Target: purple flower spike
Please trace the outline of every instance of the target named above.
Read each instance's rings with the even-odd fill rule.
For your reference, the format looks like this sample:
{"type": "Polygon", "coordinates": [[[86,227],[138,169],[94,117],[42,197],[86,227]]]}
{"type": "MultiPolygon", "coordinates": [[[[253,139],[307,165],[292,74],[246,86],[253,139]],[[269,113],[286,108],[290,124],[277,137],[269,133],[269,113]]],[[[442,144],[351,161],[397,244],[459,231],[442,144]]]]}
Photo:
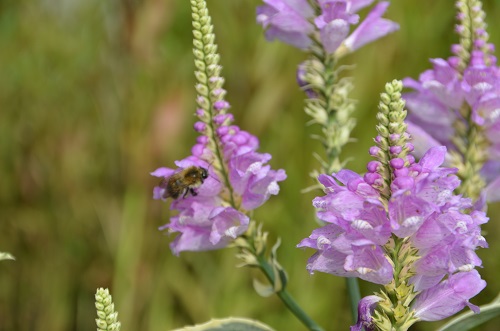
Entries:
{"type": "MultiPolygon", "coordinates": [[[[413,135],[415,148],[415,156],[420,157],[429,146],[444,145],[451,151],[458,152],[468,149],[467,142],[472,138],[458,139],[459,132],[455,132],[457,122],[464,127],[464,132],[474,126],[479,135],[470,144],[477,145],[477,150],[487,149],[486,155],[487,161],[494,162],[500,161],[500,90],[500,68],[496,66],[496,61],[491,53],[492,45],[487,43],[487,34],[484,29],[484,13],[478,15],[473,21],[473,37],[470,45],[452,45],[452,51],[457,55],[446,59],[431,59],[433,68],[421,74],[418,82],[408,78],[404,80],[404,85],[415,90],[404,95],[409,112],[408,118],[410,122],[407,130],[413,135]],[[465,54],[470,54],[470,58],[464,59],[465,54]],[[465,111],[470,115],[464,115],[465,111]]],[[[469,188],[467,194],[478,203],[473,208],[484,208],[485,202],[492,202],[500,200],[500,196],[497,191],[474,186],[479,185],[464,185],[469,188]]],[[[484,177],[487,187],[500,177],[500,168],[495,173],[488,171],[488,176],[484,177]]],[[[476,155],[469,155],[464,159],[480,162],[473,167],[480,168],[483,161],[475,161],[484,157],[476,155]]],[[[462,170],[463,165],[455,157],[454,164],[462,170]]],[[[468,21],[467,14],[461,13],[458,19],[468,21]]],[[[461,23],[458,30],[463,32],[465,26],[461,23]]]]}
{"type": "Polygon", "coordinates": [[[381,18],[389,3],[385,2],[378,4],[352,34],[348,37],[351,25],[359,24],[359,17],[356,13],[361,9],[372,4],[375,0],[324,0],[317,2],[322,11],[317,17],[307,0],[263,0],[264,5],[257,8],[257,23],[261,24],[266,31],[265,35],[268,40],[277,39],[301,49],[308,49],[312,44],[311,35],[315,32],[319,32],[319,37],[325,51],[332,54],[344,43],[349,50],[353,51],[368,43],[399,29],[399,25],[389,20],[381,18]]]}
{"type": "Polygon", "coordinates": [[[424,291],[417,296],[412,307],[415,312],[415,316],[421,320],[426,321],[437,321],[453,315],[467,306],[476,313],[479,313],[479,307],[469,303],[468,300],[478,294],[486,286],[486,282],[482,280],[476,269],[468,272],[460,272],[451,276],[446,280],[436,286],[424,291]]]}
{"type": "MultiPolygon", "coordinates": [[[[443,167],[447,151],[446,146],[434,146],[427,150],[417,163],[411,153],[416,147],[407,141],[411,138],[406,131],[404,103],[401,99],[402,82],[394,81],[386,85],[386,93],[382,93],[378,116],[381,120],[377,127],[379,134],[375,140],[377,147],[369,149],[375,160],[366,165],[368,172],[363,177],[350,170],[342,170],[329,176],[322,173],[317,179],[324,187],[325,195],[314,199],[313,204],[317,211],[317,218],[327,224],[314,230],[309,237],[302,240],[298,246],[311,248],[317,251],[308,261],[307,268],[309,272],[319,271],[345,277],[356,277],[378,284],[384,284],[384,289],[379,297],[369,297],[361,301],[359,307],[360,319],[350,330],[373,330],[385,329],[390,325],[398,325],[406,329],[419,320],[438,320],[453,314],[467,305],[475,310],[475,306],[468,303],[469,299],[483,289],[485,285],[474,268],[481,266],[482,262],[475,252],[480,247],[487,247],[486,239],[481,235],[480,226],[488,221],[485,213],[473,209],[472,201],[453,192],[461,183],[456,175],[457,169],[443,167]],[[379,305],[380,311],[372,318],[375,304],[379,305]]],[[[491,164],[488,171],[495,171],[500,165],[491,164]]]]}
{"type": "MultiPolygon", "coordinates": [[[[171,250],[177,255],[182,251],[201,251],[221,248],[227,246],[229,242],[245,232],[248,228],[249,220],[243,211],[253,210],[267,201],[271,196],[279,193],[279,182],[287,178],[284,169],[272,170],[268,163],[271,158],[271,154],[264,154],[256,152],[260,142],[256,137],[234,125],[229,125],[233,120],[233,115],[229,113],[220,113],[214,116],[213,122],[223,149],[224,162],[227,166],[229,182],[234,195],[232,201],[228,202],[226,197],[222,197],[224,183],[221,175],[216,173],[212,165],[205,160],[214,159],[214,152],[208,147],[210,138],[204,135],[197,137],[197,142],[192,149],[193,155],[180,161],[176,161],[177,169],[159,168],[150,174],[156,177],[162,178],[162,182],[153,191],[153,198],[166,200],[166,191],[168,180],[172,175],[181,173],[191,167],[203,168],[208,171],[207,178],[197,181],[194,186],[183,187],[181,195],[171,202],[171,208],[179,213],[170,219],[170,223],[162,227],[170,232],[180,232],[179,236],[171,243],[171,250]],[[241,202],[241,210],[226,206],[235,201],[241,202]]],[[[222,110],[230,107],[226,101],[220,101],[217,106],[222,110]]],[[[194,127],[203,131],[206,127],[205,122],[197,122],[194,127]]],[[[177,181],[175,185],[184,185],[177,181]]]]}
{"type": "Polygon", "coordinates": [[[364,328],[365,331],[374,331],[375,327],[373,324],[373,320],[372,315],[375,309],[377,303],[382,300],[379,296],[372,295],[362,298],[358,304],[358,319],[355,325],[350,327],[350,331],[360,331],[364,328]]]}
{"type": "MultiPolygon", "coordinates": [[[[311,272],[318,271],[345,277],[357,277],[378,284],[390,285],[394,278],[392,258],[387,252],[392,250],[390,242],[399,242],[409,246],[407,251],[419,258],[409,267],[412,272],[407,275],[406,281],[417,291],[422,291],[415,306],[422,320],[437,320],[448,316],[468,305],[468,299],[479,292],[484,286],[480,279],[469,288],[463,286],[479,276],[477,272],[468,272],[483,264],[475,252],[478,247],[487,247],[486,241],[481,235],[480,225],[486,223],[488,219],[484,212],[474,211],[469,214],[461,212],[472,208],[471,200],[452,194],[461,182],[455,175],[457,169],[443,168],[447,147],[437,146],[427,151],[417,164],[411,155],[390,160],[390,166],[393,170],[388,201],[383,205],[381,193],[369,184],[376,181],[371,175],[381,176],[377,171],[385,165],[377,161],[371,161],[367,167],[369,173],[363,177],[349,170],[342,170],[332,176],[320,175],[318,179],[325,188],[326,195],[313,200],[318,218],[327,224],[313,231],[309,237],[302,240],[298,246],[312,248],[317,251],[308,261],[307,270],[311,272]],[[456,302],[443,312],[431,310],[441,294],[452,297],[456,302]]],[[[366,313],[352,329],[359,330],[362,326],[370,330],[372,320],[366,313]]],[[[436,305],[447,307],[448,302],[444,301],[436,305]]]]}
{"type": "Polygon", "coordinates": [[[343,170],[331,177],[324,175],[319,176],[319,181],[325,186],[326,196],[314,199],[313,204],[318,210],[317,217],[329,224],[324,227],[313,231],[310,237],[303,240],[297,247],[310,247],[319,251],[308,260],[308,268],[309,272],[320,271],[346,277],[358,277],[379,284],[387,284],[392,278],[392,267],[386,258],[383,251],[378,245],[383,245],[388,239],[390,235],[390,225],[386,218],[385,213],[379,199],[379,193],[360,176],[353,172],[347,170],[343,170]],[[345,185],[343,186],[337,184],[336,180],[345,185]]]}

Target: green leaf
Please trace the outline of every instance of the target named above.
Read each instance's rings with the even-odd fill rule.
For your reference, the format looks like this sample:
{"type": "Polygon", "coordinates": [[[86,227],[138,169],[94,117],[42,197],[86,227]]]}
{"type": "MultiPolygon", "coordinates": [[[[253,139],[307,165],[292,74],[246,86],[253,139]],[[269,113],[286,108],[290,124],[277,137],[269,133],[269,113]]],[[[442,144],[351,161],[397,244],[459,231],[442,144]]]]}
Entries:
{"type": "Polygon", "coordinates": [[[481,306],[480,307],[480,314],[475,314],[474,312],[470,311],[461,314],[450,321],[439,329],[437,331],[467,331],[500,315],[500,293],[491,303],[481,306]]]}
{"type": "Polygon", "coordinates": [[[273,329],[266,325],[254,320],[243,318],[238,318],[231,317],[223,319],[214,319],[206,323],[198,325],[186,327],[174,330],[172,331],[203,331],[207,330],[212,331],[274,331],[273,329]]]}
{"type": "Polygon", "coordinates": [[[0,260],[7,260],[7,259],[11,260],[15,260],[15,257],[9,253],[4,252],[0,252],[0,260]]]}

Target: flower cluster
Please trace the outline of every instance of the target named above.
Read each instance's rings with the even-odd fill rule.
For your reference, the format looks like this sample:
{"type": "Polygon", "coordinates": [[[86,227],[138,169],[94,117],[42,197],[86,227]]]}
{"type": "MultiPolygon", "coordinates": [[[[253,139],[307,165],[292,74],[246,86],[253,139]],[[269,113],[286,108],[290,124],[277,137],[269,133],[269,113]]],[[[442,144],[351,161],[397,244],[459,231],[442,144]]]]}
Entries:
{"type": "Polygon", "coordinates": [[[285,170],[273,170],[267,164],[272,155],[258,153],[259,142],[256,137],[232,124],[234,116],[227,112],[229,104],[224,98],[226,92],[222,87],[224,80],[219,75],[221,68],[218,64],[219,57],[216,51],[210,18],[204,1],[192,0],[193,15],[195,64],[198,70],[195,74],[198,81],[196,88],[199,94],[197,101],[199,107],[196,113],[200,121],[195,123],[194,128],[200,135],[192,149],[192,155],[176,163],[177,169],[161,167],[150,174],[162,179],[160,185],[154,188],[153,195],[155,199],[166,199],[168,195],[168,185],[174,185],[183,192],[171,204],[171,209],[178,211],[162,229],[167,229],[171,232],[180,232],[179,236],[171,243],[171,248],[175,255],[182,251],[198,251],[222,248],[247,230],[250,221],[246,212],[262,205],[272,195],[278,194],[279,190],[278,182],[286,178],[285,170]],[[196,175],[192,178],[185,178],[187,169],[206,171],[206,176],[196,175]],[[168,183],[172,176],[176,176],[174,182],[168,183]]]}
{"type": "MultiPolygon", "coordinates": [[[[472,6],[468,15],[472,23],[480,26],[470,26],[466,24],[465,14],[461,11],[457,17],[464,23],[457,26],[456,31],[461,35],[467,32],[468,42],[451,46],[455,55],[447,59],[432,59],[433,68],[421,74],[418,81],[408,78],[403,81],[405,86],[415,90],[404,95],[409,111],[409,132],[413,135],[417,158],[426,150],[432,146],[445,145],[454,155],[448,156],[447,163],[459,168],[461,178],[481,174],[479,181],[484,183],[476,183],[476,190],[480,190],[487,184],[486,189],[482,192],[488,202],[500,200],[500,120],[500,68],[496,66],[496,59],[492,54],[494,46],[486,42],[488,36],[483,22],[484,14],[479,6],[472,6]],[[470,164],[474,167],[465,168],[470,164]],[[458,155],[461,160],[456,161],[458,155]]],[[[477,194],[465,192],[475,200],[477,194]]]]}
{"type": "Polygon", "coordinates": [[[335,53],[342,44],[343,52],[351,52],[370,42],[398,29],[399,25],[382,17],[388,6],[389,2],[382,2],[376,5],[361,24],[350,34],[350,26],[359,23],[359,15],[356,14],[359,10],[372,4],[374,0],[364,0],[360,1],[350,0],[320,0],[314,3],[318,8],[313,8],[308,0],[264,0],[264,5],[257,8],[257,22],[266,29],[266,38],[270,40],[277,39],[302,49],[306,49],[314,45],[311,36],[315,31],[319,31],[319,39],[327,53],[335,53]]]}
{"type": "Polygon", "coordinates": [[[318,211],[317,217],[328,224],[313,231],[310,237],[303,240],[298,247],[310,247],[319,251],[309,260],[307,270],[326,272],[345,277],[357,277],[375,283],[388,284],[393,278],[393,268],[386,256],[383,246],[394,235],[400,238],[409,238],[413,246],[418,249],[420,258],[415,264],[416,275],[412,280],[418,291],[434,286],[446,275],[461,271],[466,271],[481,265],[481,261],[474,252],[477,247],[487,247],[485,240],[480,234],[480,225],[487,221],[485,214],[476,210],[470,215],[461,212],[471,206],[470,200],[455,195],[451,192],[461,183],[453,174],[457,170],[441,167],[446,151],[445,147],[435,147],[428,151],[418,163],[413,163],[406,167],[403,160],[395,159],[392,163],[396,175],[391,187],[391,197],[386,208],[381,201],[380,193],[372,187],[371,164],[367,167],[369,171],[364,177],[349,170],[342,170],[332,176],[321,175],[319,180],[325,187],[326,196],[314,198],[313,204],[318,211]]]}
{"type": "MultiPolygon", "coordinates": [[[[349,170],[342,170],[329,176],[324,174],[319,177],[327,195],[313,199],[317,217],[327,224],[313,231],[309,237],[301,241],[298,246],[312,248],[318,251],[308,260],[307,268],[310,272],[319,271],[345,277],[357,277],[375,283],[385,285],[387,293],[396,293],[403,296],[391,303],[389,298],[393,295],[380,295],[378,300],[369,300],[371,304],[391,306],[376,315],[381,324],[400,302],[413,302],[411,307],[400,324],[408,326],[418,320],[438,320],[452,315],[467,305],[474,307],[467,302],[486,286],[474,268],[481,266],[481,261],[474,251],[479,247],[488,247],[480,232],[480,226],[489,220],[483,211],[464,212],[472,208],[471,200],[452,193],[461,183],[455,174],[457,169],[442,167],[446,153],[446,146],[430,148],[417,163],[412,155],[413,145],[407,142],[409,136],[405,131],[403,103],[401,105],[401,82],[395,82],[386,86],[387,93],[382,94],[381,111],[377,117],[381,123],[377,127],[379,134],[375,140],[378,145],[371,148],[369,153],[377,159],[367,165],[368,172],[363,176],[349,170]]],[[[372,320],[362,320],[361,327],[372,320]]]]}
{"type": "MultiPolygon", "coordinates": [[[[273,170],[266,163],[271,159],[270,155],[256,152],[258,145],[258,139],[234,125],[221,125],[217,130],[218,137],[222,143],[224,154],[224,159],[228,169],[230,190],[226,187],[221,175],[212,169],[206,160],[214,157],[206,157],[210,152],[206,146],[208,139],[205,135],[198,136],[198,143],[193,149],[193,155],[175,163],[179,169],[160,168],[151,173],[154,176],[165,179],[192,166],[201,167],[208,169],[209,176],[196,191],[197,195],[188,195],[184,198],[178,198],[172,202],[171,209],[178,211],[177,215],[171,218],[170,223],[162,228],[168,228],[171,232],[182,233],[172,242],[171,247],[175,254],[185,250],[206,250],[224,247],[233,239],[245,232],[248,226],[249,219],[242,210],[252,210],[262,205],[272,195],[278,194],[279,190],[278,182],[287,178],[284,170],[273,170]]],[[[165,186],[156,186],[153,194],[155,199],[165,199],[165,186]]]]}
{"type": "Polygon", "coordinates": [[[403,80],[406,86],[416,90],[405,95],[410,114],[409,119],[409,130],[414,138],[415,146],[419,152],[432,146],[445,145],[453,149],[457,148],[453,140],[455,131],[454,124],[458,121],[465,121],[461,115],[460,110],[464,101],[471,110],[471,119],[475,125],[482,127],[490,144],[485,152],[489,160],[484,167],[482,173],[489,185],[485,192],[494,193],[488,195],[488,201],[498,201],[500,197],[495,193],[500,185],[500,121],[499,113],[500,101],[500,72],[498,67],[486,65],[483,60],[485,55],[480,51],[473,51],[471,64],[465,69],[463,76],[455,68],[456,58],[452,57],[448,60],[438,59],[431,60],[434,68],[423,73],[418,82],[411,79],[403,80]]]}

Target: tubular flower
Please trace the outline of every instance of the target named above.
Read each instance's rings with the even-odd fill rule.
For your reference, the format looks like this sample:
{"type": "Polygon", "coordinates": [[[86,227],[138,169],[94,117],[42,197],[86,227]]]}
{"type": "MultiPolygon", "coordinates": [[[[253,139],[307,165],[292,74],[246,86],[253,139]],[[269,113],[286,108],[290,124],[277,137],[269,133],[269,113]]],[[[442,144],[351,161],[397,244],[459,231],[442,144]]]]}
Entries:
{"type": "Polygon", "coordinates": [[[259,141],[256,137],[232,124],[234,116],[226,111],[230,106],[224,98],[226,92],[222,87],[224,80],[219,74],[221,69],[216,51],[210,18],[204,1],[192,0],[195,66],[199,70],[194,73],[198,81],[196,88],[199,94],[197,100],[199,108],[196,113],[200,121],[194,124],[194,130],[201,133],[191,151],[192,155],[175,162],[177,169],[163,167],[155,170],[150,174],[163,180],[153,191],[153,198],[166,200],[167,197],[174,197],[170,207],[177,212],[162,229],[181,233],[171,244],[171,248],[175,255],[182,251],[201,251],[221,248],[226,246],[235,239],[247,231],[250,219],[245,213],[262,205],[271,196],[279,193],[279,182],[286,178],[285,170],[272,170],[268,164],[272,155],[258,153],[259,141]],[[172,195],[172,187],[180,193],[172,195]]]}
{"type": "MultiPolygon", "coordinates": [[[[441,167],[445,160],[446,146],[430,148],[417,163],[412,155],[413,147],[406,132],[404,104],[401,100],[402,83],[396,81],[386,85],[386,93],[382,94],[378,117],[380,124],[376,127],[379,133],[370,152],[376,159],[367,165],[368,172],[363,176],[349,170],[342,170],[329,176],[320,174],[319,181],[323,184],[326,195],[312,200],[319,219],[326,223],[297,246],[316,249],[316,253],[309,259],[307,268],[310,272],[319,271],[345,277],[357,277],[375,283],[384,285],[385,291],[376,296],[380,299],[367,303],[363,301],[359,305],[374,305],[380,300],[372,322],[379,326],[393,323],[395,317],[388,316],[401,309],[407,313],[398,317],[394,323],[404,329],[419,320],[434,320],[448,317],[468,305],[468,300],[483,288],[485,283],[474,269],[481,266],[481,261],[474,251],[479,247],[488,247],[480,232],[480,225],[486,223],[488,219],[483,211],[464,212],[472,208],[472,201],[452,192],[461,184],[456,175],[456,169],[441,167]],[[451,295],[455,298],[452,307],[447,304],[451,295]],[[407,304],[413,301],[413,307],[407,304]]],[[[364,318],[353,330],[363,326],[369,329],[370,319],[364,318]]]]}
{"type": "Polygon", "coordinates": [[[382,37],[398,29],[399,25],[389,20],[380,18],[390,3],[382,2],[375,6],[365,20],[357,28],[353,33],[349,35],[351,25],[359,24],[359,17],[356,13],[361,9],[372,4],[373,0],[358,1],[354,0],[319,0],[314,2],[315,8],[306,0],[264,0],[264,5],[257,8],[257,22],[266,29],[266,39],[271,40],[277,39],[302,49],[307,49],[313,45],[313,34],[317,33],[318,37],[326,52],[331,54],[338,50],[340,46],[344,44],[343,53],[355,50],[367,43],[382,37]]]}
{"type": "Polygon", "coordinates": [[[458,176],[464,181],[458,191],[478,202],[474,208],[483,209],[485,201],[491,202],[500,200],[500,133],[500,68],[496,66],[496,58],[492,55],[494,45],[487,43],[488,35],[485,30],[484,15],[479,0],[462,0],[457,2],[460,23],[456,30],[461,37],[460,43],[452,46],[453,56],[447,59],[431,59],[433,68],[421,74],[418,81],[408,78],[403,81],[405,86],[414,90],[404,95],[409,111],[409,131],[413,138],[416,151],[415,156],[421,157],[423,151],[433,146],[444,145],[448,147],[450,153],[447,157],[447,164],[459,168],[458,176]]]}
{"type": "Polygon", "coordinates": [[[393,234],[400,238],[409,238],[413,246],[419,250],[419,259],[415,264],[416,274],[413,278],[418,290],[426,288],[428,278],[440,280],[447,275],[465,269],[481,265],[481,261],[474,252],[477,247],[487,247],[485,240],[480,234],[480,225],[486,222],[485,213],[477,211],[470,215],[465,214],[461,211],[472,207],[470,200],[453,195],[453,190],[461,183],[454,174],[457,170],[441,167],[446,151],[445,147],[436,147],[428,151],[418,163],[413,163],[406,167],[392,168],[400,174],[395,177],[391,186],[391,197],[386,208],[381,202],[381,194],[370,185],[372,172],[368,172],[364,177],[348,170],[343,170],[331,176],[321,175],[319,180],[325,187],[326,196],[314,198],[313,204],[317,211],[317,217],[328,224],[313,231],[312,235],[301,242],[298,247],[310,247],[318,251],[309,261],[307,268],[310,272],[319,271],[346,277],[356,277],[379,284],[387,284],[393,279],[393,269],[383,248],[393,234]]]}
{"type": "Polygon", "coordinates": [[[374,331],[375,329],[373,324],[373,320],[372,315],[375,309],[376,303],[382,300],[378,296],[372,295],[363,298],[359,303],[358,308],[358,320],[355,326],[351,326],[350,331],[359,331],[363,330],[370,331],[374,331]]]}

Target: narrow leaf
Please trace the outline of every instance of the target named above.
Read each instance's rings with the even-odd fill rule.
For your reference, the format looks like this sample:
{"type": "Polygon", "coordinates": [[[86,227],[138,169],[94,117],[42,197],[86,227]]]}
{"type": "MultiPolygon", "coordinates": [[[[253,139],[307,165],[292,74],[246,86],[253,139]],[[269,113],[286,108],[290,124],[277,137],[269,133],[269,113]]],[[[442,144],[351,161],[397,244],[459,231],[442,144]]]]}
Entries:
{"type": "Polygon", "coordinates": [[[190,326],[174,330],[172,331],[206,331],[204,330],[213,331],[274,331],[273,329],[266,325],[258,321],[244,318],[238,318],[231,317],[223,319],[214,319],[206,323],[193,326],[190,326]]]}

